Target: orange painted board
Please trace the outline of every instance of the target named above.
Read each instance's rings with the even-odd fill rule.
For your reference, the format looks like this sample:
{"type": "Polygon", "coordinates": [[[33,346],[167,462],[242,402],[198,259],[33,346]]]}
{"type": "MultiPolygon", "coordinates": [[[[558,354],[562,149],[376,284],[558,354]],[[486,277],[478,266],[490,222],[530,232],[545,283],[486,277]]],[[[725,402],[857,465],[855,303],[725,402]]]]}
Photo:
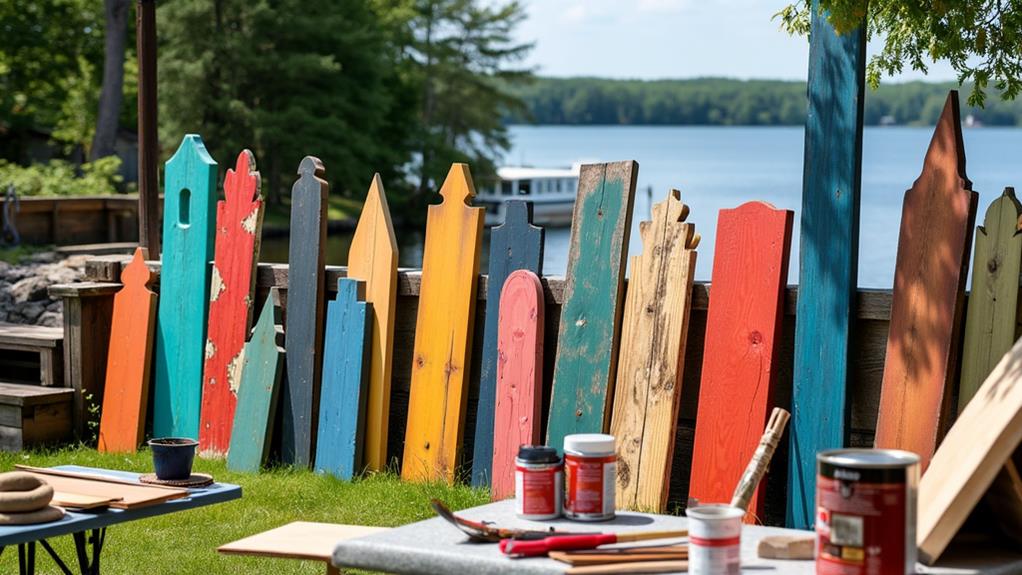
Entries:
{"type": "Polygon", "coordinates": [[[254,294],[255,267],[258,261],[263,215],[263,203],[260,198],[260,177],[253,154],[247,149],[238,154],[235,168],[227,171],[224,183],[225,200],[218,201],[216,219],[214,261],[212,270],[207,338],[205,345],[199,440],[199,451],[214,455],[224,455],[229,447],[243,362],[243,349],[251,323],[251,311],[254,294]]]}
{"type": "Polygon", "coordinates": [[[98,450],[102,452],[135,452],[142,441],[148,401],[156,314],[157,296],[146,287],[152,276],[145,263],[145,250],[137,247],[132,260],[122,271],[121,280],[124,286],[114,297],[109,347],[98,444],[98,450]]]}
{"type": "Polygon", "coordinates": [[[904,449],[921,455],[921,470],[925,470],[949,423],[953,382],[956,373],[964,303],[964,294],[978,197],[965,173],[965,155],[960,122],[957,92],[951,90],[925,157],[922,173],[905,195],[896,266],[890,324],[875,443],[876,447],[904,449]]]}
{"type": "Polygon", "coordinates": [[[493,501],[514,496],[515,489],[515,459],[520,445],[532,445],[540,442],[540,427],[542,388],[544,323],[544,296],[541,281],[536,274],[528,270],[517,270],[510,274],[501,291],[498,322],[496,392],[491,493],[493,501]]]}
{"type": "MultiPolygon", "coordinates": [[[[704,503],[728,503],[758,445],[774,402],[782,327],[783,300],[787,277],[794,212],[756,201],[719,212],[704,348],[689,495],[704,503]]],[[[751,515],[764,517],[762,493],[766,483],[762,481],[748,508],[751,515]]]]}

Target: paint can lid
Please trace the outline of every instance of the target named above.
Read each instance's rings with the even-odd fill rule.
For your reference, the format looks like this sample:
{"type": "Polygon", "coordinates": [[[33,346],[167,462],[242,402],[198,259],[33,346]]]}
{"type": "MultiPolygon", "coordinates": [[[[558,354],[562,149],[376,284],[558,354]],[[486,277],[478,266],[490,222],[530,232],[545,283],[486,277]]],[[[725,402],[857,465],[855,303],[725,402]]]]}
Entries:
{"type": "Polygon", "coordinates": [[[517,459],[524,463],[560,463],[560,458],[556,449],[546,446],[521,445],[518,452],[517,459]]]}
{"type": "Polygon", "coordinates": [[[571,452],[584,455],[609,455],[615,453],[615,440],[614,436],[607,434],[573,434],[565,436],[564,441],[564,449],[565,453],[571,452]]]}

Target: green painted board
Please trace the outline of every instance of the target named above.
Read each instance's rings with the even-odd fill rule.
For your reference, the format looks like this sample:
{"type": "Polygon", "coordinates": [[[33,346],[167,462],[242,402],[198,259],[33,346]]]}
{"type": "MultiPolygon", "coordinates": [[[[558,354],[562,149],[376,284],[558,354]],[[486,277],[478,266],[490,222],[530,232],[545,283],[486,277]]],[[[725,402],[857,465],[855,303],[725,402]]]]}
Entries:
{"type": "Polygon", "coordinates": [[[561,450],[564,436],[575,433],[600,433],[608,428],[624,298],[624,281],[638,164],[632,161],[586,165],[581,168],[578,192],[574,209],[567,269],[558,335],[553,384],[546,444],[561,450]]]}
{"type": "Polygon", "coordinates": [[[162,263],[155,354],[154,406],[153,433],[155,437],[184,437],[198,439],[206,325],[209,301],[210,269],[209,262],[213,259],[215,219],[217,164],[209,155],[200,136],[190,134],[185,136],[177,151],[166,163],[162,263]]]}

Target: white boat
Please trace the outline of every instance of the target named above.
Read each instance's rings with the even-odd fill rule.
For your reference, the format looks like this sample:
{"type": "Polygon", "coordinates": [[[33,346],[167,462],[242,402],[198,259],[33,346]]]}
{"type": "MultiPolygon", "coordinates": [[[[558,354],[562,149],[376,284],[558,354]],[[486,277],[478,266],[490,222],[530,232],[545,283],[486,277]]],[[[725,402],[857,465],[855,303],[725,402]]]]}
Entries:
{"type": "Polygon", "coordinates": [[[505,201],[517,199],[530,200],[533,204],[533,220],[537,225],[560,226],[570,225],[578,187],[580,164],[569,168],[501,167],[497,170],[498,179],[495,185],[484,187],[477,191],[476,203],[486,208],[486,225],[498,225],[505,220],[505,201]]]}

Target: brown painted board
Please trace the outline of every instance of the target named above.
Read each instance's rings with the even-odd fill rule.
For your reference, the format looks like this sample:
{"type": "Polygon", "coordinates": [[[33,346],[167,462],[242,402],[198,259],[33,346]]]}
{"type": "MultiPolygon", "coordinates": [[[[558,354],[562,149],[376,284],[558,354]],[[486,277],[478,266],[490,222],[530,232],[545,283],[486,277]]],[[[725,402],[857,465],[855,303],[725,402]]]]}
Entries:
{"type": "Polygon", "coordinates": [[[51,504],[71,509],[93,509],[107,507],[118,498],[104,497],[85,495],[78,493],[71,493],[55,491],[51,500],[51,504]]]}
{"type": "Polygon", "coordinates": [[[145,248],[137,248],[131,261],[122,271],[121,278],[124,287],[114,296],[109,348],[98,443],[99,452],[135,452],[142,441],[149,393],[156,311],[156,294],[146,288],[152,276],[145,263],[145,248]]]}
{"type": "Polygon", "coordinates": [[[223,554],[248,555],[270,557],[330,561],[337,542],[386,531],[389,528],[352,525],[297,521],[220,546],[217,551],[223,554]]]}
{"type": "Polygon", "coordinates": [[[130,485],[123,483],[114,483],[102,480],[88,479],[36,472],[30,472],[46,482],[53,487],[55,491],[83,496],[110,500],[109,507],[117,509],[135,509],[165,502],[170,500],[187,497],[188,493],[186,489],[167,489],[160,487],[144,485],[130,485]]]}
{"type": "Polygon", "coordinates": [[[668,496],[691,302],[691,294],[696,261],[695,248],[699,240],[693,224],[685,222],[689,208],[682,203],[679,190],[671,190],[665,200],[652,206],[652,221],[642,221],[639,228],[644,251],[631,259],[631,273],[625,300],[621,341],[610,431],[617,441],[617,507],[658,512],[665,508],[668,496]]]}
{"type": "Polygon", "coordinates": [[[925,157],[922,173],[905,195],[896,266],[890,324],[875,443],[876,447],[902,449],[919,454],[924,471],[948,424],[951,408],[951,392],[955,375],[973,228],[978,198],[965,172],[965,154],[961,130],[957,92],[951,90],[925,157]]]}

